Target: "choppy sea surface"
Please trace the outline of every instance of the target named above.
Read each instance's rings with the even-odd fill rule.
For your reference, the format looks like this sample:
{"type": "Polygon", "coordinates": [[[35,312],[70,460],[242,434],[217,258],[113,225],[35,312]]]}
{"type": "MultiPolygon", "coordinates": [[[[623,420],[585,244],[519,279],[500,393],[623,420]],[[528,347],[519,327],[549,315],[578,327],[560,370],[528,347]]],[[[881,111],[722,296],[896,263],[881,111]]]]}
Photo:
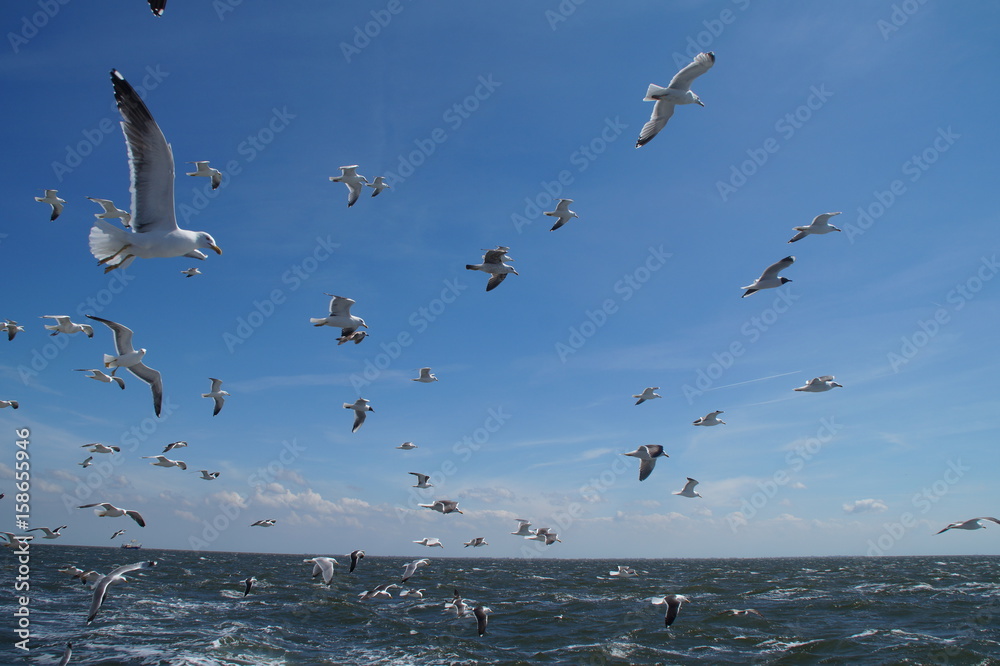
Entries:
{"type": "Polygon", "coordinates": [[[57,664],[67,641],[74,643],[71,664],[252,665],[493,664],[1000,664],[1000,556],[938,557],[601,560],[507,559],[454,559],[434,557],[411,578],[407,587],[423,588],[424,599],[399,598],[359,601],[358,594],[379,584],[397,582],[408,558],[368,557],[349,575],[344,556],[330,587],[316,582],[303,555],[284,555],[39,546],[31,548],[29,604],[31,636],[27,653],[15,647],[16,571],[16,555],[4,548],[1,584],[4,613],[0,664],[57,664]],[[106,573],[118,565],[149,559],[159,564],[111,587],[103,608],[90,627],[85,624],[92,592],[57,569],[69,564],[106,573]],[[475,617],[458,617],[443,608],[456,587],[470,604],[481,603],[492,609],[485,637],[477,636],[475,617]],[[689,598],[671,628],[664,628],[663,607],[650,604],[648,597],[679,593],[689,598]],[[618,580],[607,575],[621,563],[638,569],[638,577],[618,580]],[[242,580],[252,574],[259,581],[245,598],[242,580]],[[753,608],[761,614],[732,615],[726,611],[753,608]]]}

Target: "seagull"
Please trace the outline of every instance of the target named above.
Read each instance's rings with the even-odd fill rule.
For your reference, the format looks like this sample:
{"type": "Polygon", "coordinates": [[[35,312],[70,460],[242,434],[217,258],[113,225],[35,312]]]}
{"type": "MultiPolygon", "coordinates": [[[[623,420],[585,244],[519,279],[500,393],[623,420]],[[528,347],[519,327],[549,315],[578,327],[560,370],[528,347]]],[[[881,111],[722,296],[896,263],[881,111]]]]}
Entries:
{"type": "MultiPolygon", "coordinates": [[[[405,565],[403,574],[401,580],[404,584],[409,578],[413,576],[417,569],[422,566],[426,566],[430,564],[429,559],[420,559],[408,563],[405,565]]],[[[431,539],[431,541],[437,542],[437,539],[431,539]]],[[[431,545],[441,545],[439,542],[431,545]]]]}
{"type": "Polygon", "coordinates": [[[222,173],[218,170],[209,166],[209,161],[193,161],[187,163],[196,164],[196,171],[187,173],[188,176],[205,177],[211,178],[212,189],[215,190],[220,186],[222,179],[222,173]]]}
{"type": "Polygon", "coordinates": [[[792,243],[802,239],[811,234],[825,234],[834,231],[843,231],[829,223],[829,219],[834,216],[842,214],[840,212],[823,213],[815,217],[810,225],[793,227],[798,233],[786,242],[792,243]]]}
{"type": "Polygon", "coordinates": [[[821,376],[809,380],[804,386],[795,388],[792,390],[802,392],[824,392],[832,389],[836,387],[843,387],[834,381],[835,376],[821,376]]]}
{"type": "Polygon", "coordinates": [[[15,410],[19,408],[19,402],[16,400],[0,400],[0,408],[10,407],[15,410]]]}
{"type": "Polygon", "coordinates": [[[334,573],[334,566],[339,564],[335,559],[328,557],[315,557],[313,558],[302,560],[306,563],[313,563],[312,577],[316,577],[321,575],[325,584],[330,585],[332,581],[334,573]]]}
{"type": "MultiPolygon", "coordinates": [[[[368,183],[366,178],[356,173],[358,165],[340,166],[341,176],[329,177],[329,181],[345,183],[349,191],[348,202],[348,207],[353,206],[359,198],[363,185],[368,183]]],[[[375,190],[377,195],[379,190],[375,190]]]]}
{"type": "Polygon", "coordinates": [[[181,271],[182,274],[189,278],[202,274],[199,268],[193,267],[188,269],[181,271]]]}
{"type": "Polygon", "coordinates": [[[145,569],[153,567],[157,564],[155,561],[146,561],[127,565],[117,568],[107,575],[100,578],[96,584],[90,609],[86,624],[90,624],[95,618],[103,603],[107,593],[107,589],[109,585],[123,579],[123,574],[140,569],[145,569]]]}
{"type": "Polygon", "coordinates": [[[722,410],[717,410],[697,419],[693,423],[694,426],[714,426],[720,424],[725,424],[726,422],[717,418],[719,414],[724,413],[722,410]]]}
{"type": "Polygon", "coordinates": [[[618,565],[617,571],[609,571],[609,576],[617,578],[624,578],[635,577],[639,574],[635,570],[627,566],[618,565]]]}
{"type": "Polygon", "coordinates": [[[68,565],[57,570],[60,572],[69,575],[74,578],[78,577],[85,572],[77,567],[73,565],[68,565]]]}
{"type": "Polygon", "coordinates": [[[355,411],[355,419],[352,429],[352,433],[358,430],[365,420],[367,411],[374,411],[372,407],[368,404],[370,402],[363,398],[358,398],[353,404],[349,403],[344,403],[343,406],[346,409],[351,409],[355,411]]]}
{"type": "Polygon", "coordinates": [[[404,450],[411,450],[419,447],[411,442],[405,442],[400,445],[394,448],[404,450]]]}
{"type": "Polygon", "coordinates": [[[579,218],[579,216],[568,208],[570,203],[574,203],[572,199],[560,199],[554,211],[544,212],[544,215],[558,218],[554,225],[549,231],[553,231],[561,227],[572,218],[579,218]]]}
{"type": "Polygon", "coordinates": [[[181,229],[177,226],[174,210],[174,167],[171,149],[145,104],[132,87],[117,70],[111,70],[111,76],[118,108],[123,118],[122,125],[128,151],[132,199],[132,221],[131,232],[117,227],[97,218],[90,232],[89,243],[91,252],[98,260],[99,265],[107,264],[105,272],[126,267],[136,258],[174,257],[183,256],[200,259],[207,257],[199,248],[210,249],[221,255],[222,251],[209,233],[181,229]]]}
{"type": "Polygon", "coordinates": [[[352,341],[356,344],[358,344],[369,335],[366,331],[354,331],[354,332],[341,336],[337,338],[338,346],[352,341]]]}
{"type": "Polygon", "coordinates": [[[654,101],[655,103],[650,120],[643,126],[636,144],[636,148],[643,146],[655,137],[663,128],[673,114],[675,105],[695,103],[705,107],[699,96],[691,91],[690,87],[694,79],[708,71],[715,64],[715,56],[713,52],[701,52],[691,62],[675,74],[666,88],[650,83],[643,101],[654,101]]]}
{"type": "Polygon", "coordinates": [[[752,614],[756,615],[762,619],[765,619],[761,613],[755,609],[727,609],[723,611],[722,610],[721,614],[731,616],[740,616],[752,614]]]}
{"type": "Polygon", "coordinates": [[[365,551],[359,549],[351,552],[350,554],[351,562],[349,570],[349,573],[353,573],[359,562],[359,561],[365,557],[365,551]]]}
{"type": "Polygon", "coordinates": [[[425,537],[418,541],[413,541],[413,543],[429,547],[444,547],[438,538],[433,538],[425,537]]]}
{"type": "Polygon", "coordinates": [[[329,306],[330,314],[323,318],[310,318],[310,323],[317,327],[328,326],[341,328],[341,334],[345,337],[349,336],[361,327],[368,328],[366,323],[362,318],[351,315],[350,308],[357,302],[351,299],[326,293],[331,299],[329,306]]]}
{"type": "Polygon", "coordinates": [[[663,397],[660,395],[655,393],[654,391],[659,389],[659,387],[648,387],[640,394],[633,394],[632,398],[638,398],[636,405],[642,404],[645,401],[663,397]]]}
{"type": "Polygon", "coordinates": [[[454,589],[454,594],[453,598],[450,602],[446,602],[444,606],[446,610],[450,609],[455,611],[457,617],[463,617],[467,612],[467,606],[458,589],[454,589]]]}
{"type": "Polygon", "coordinates": [[[100,517],[118,517],[127,516],[131,518],[141,527],[145,527],[145,521],[138,511],[120,508],[108,503],[91,503],[93,504],[81,505],[76,508],[81,508],[102,507],[102,509],[95,509],[95,514],[100,517]]]}
{"type": "Polygon", "coordinates": [[[676,618],[680,608],[683,602],[689,602],[688,598],[682,595],[671,594],[664,597],[655,597],[650,599],[651,603],[658,605],[666,604],[667,606],[665,617],[665,626],[668,627],[673,623],[676,618]]]}
{"type": "Polygon", "coordinates": [[[662,445],[641,445],[634,451],[622,454],[625,455],[635,457],[640,459],[639,480],[643,481],[650,475],[654,468],[656,462],[656,458],[660,456],[669,457],[663,450],[662,445]]]}
{"type": "Polygon", "coordinates": [[[266,519],[264,520],[259,520],[249,526],[271,527],[276,523],[276,519],[266,519]]]}
{"type": "Polygon", "coordinates": [[[61,536],[60,531],[68,526],[63,525],[53,529],[46,527],[40,527],[24,530],[28,532],[33,531],[42,531],[46,534],[41,538],[50,539],[55,539],[61,536]]]}
{"type": "Polygon", "coordinates": [[[423,599],[423,592],[426,591],[426,588],[422,588],[420,589],[405,589],[399,593],[399,597],[412,597],[418,599],[423,599]]]}
{"type": "Polygon", "coordinates": [[[205,480],[209,480],[209,481],[217,479],[220,474],[221,473],[217,471],[215,472],[211,472],[204,470],[198,470],[201,474],[201,479],[205,480]]]}
{"type": "Polygon", "coordinates": [[[215,407],[214,406],[213,416],[217,415],[221,410],[225,401],[224,396],[230,396],[228,392],[221,390],[222,380],[210,377],[212,384],[210,392],[205,394],[202,394],[201,397],[214,399],[215,407]]]}
{"type": "Polygon", "coordinates": [[[561,542],[557,534],[550,532],[551,528],[539,528],[533,531],[531,536],[523,537],[527,540],[532,540],[543,541],[546,546],[551,545],[556,542],[561,542]]]}
{"type": "Polygon", "coordinates": [[[432,372],[430,367],[424,367],[419,369],[419,376],[416,378],[414,378],[410,381],[414,381],[424,383],[430,383],[439,380],[432,372]]]}
{"type": "Polygon", "coordinates": [[[384,177],[380,176],[371,182],[366,182],[365,185],[374,189],[374,190],[371,196],[374,197],[381,193],[385,189],[389,189],[391,186],[385,183],[384,177]]]}
{"type": "Polygon", "coordinates": [[[499,246],[496,249],[486,250],[483,259],[483,263],[474,265],[470,264],[466,265],[466,269],[471,270],[479,270],[490,274],[491,276],[487,284],[486,291],[490,291],[500,284],[507,276],[507,274],[512,273],[518,275],[517,271],[510,265],[503,263],[505,260],[512,261],[506,254],[510,247],[499,246]]]}
{"type": "Polygon", "coordinates": [[[687,477],[687,482],[682,490],[672,493],[672,494],[690,498],[702,497],[699,493],[694,490],[694,488],[699,482],[693,478],[687,477]]]}
{"type": "Polygon", "coordinates": [[[985,520],[1000,524],[1000,520],[993,517],[980,517],[963,521],[953,522],[936,534],[940,534],[951,529],[974,530],[979,529],[983,529],[986,527],[980,521],[985,520]]]}
{"type": "Polygon", "coordinates": [[[57,323],[53,325],[44,325],[44,329],[54,331],[49,336],[55,336],[60,333],[71,334],[82,332],[86,334],[88,338],[93,338],[94,332],[92,326],[84,324],[78,324],[71,322],[70,317],[63,315],[46,315],[39,317],[54,319],[57,323]]]}
{"type": "Polygon", "coordinates": [[[120,530],[117,530],[111,537],[112,540],[118,536],[126,532],[125,528],[120,530]]]}
{"type": "Polygon", "coordinates": [[[97,219],[121,219],[124,227],[131,228],[131,214],[124,210],[118,209],[111,200],[87,197],[86,198],[102,206],[104,212],[99,214],[94,214],[97,219]]]}
{"type": "Polygon", "coordinates": [[[114,445],[108,446],[101,443],[95,443],[83,445],[80,448],[88,448],[88,451],[92,453],[113,453],[120,452],[121,448],[114,445]]]}
{"type": "Polygon", "coordinates": [[[463,512],[457,508],[458,501],[446,500],[436,500],[429,504],[418,504],[418,506],[441,512],[443,514],[455,512],[462,514],[463,512]]]}
{"type": "Polygon", "coordinates": [[[163,449],[163,453],[166,453],[177,448],[187,447],[189,442],[183,441],[176,441],[167,444],[163,449]]]}
{"type": "Polygon", "coordinates": [[[77,369],[76,371],[90,372],[92,374],[87,377],[105,383],[115,382],[123,391],[125,387],[125,383],[123,379],[116,376],[108,375],[99,369],[77,369]]]}
{"type": "Polygon", "coordinates": [[[118,323],[88,314],[87,317],[105,324],[114,332],[117,356],[104,354],[104,367],[114,367],[113,376],[119,367],[126,367],[134,376],[151,386],[155,415],[160,416],[163,394],[162,378],[159,372],[143,364],[142,360],[147,350],[143,348],[136,351],[132,345],[133,331],[118,323]]]}
{"type": "Polygon", "coordinates": [[[85,460],[77,464],[81,466],[85,469],[91,465],[92,464],[93,456],[88,456],[85,460]]]}
{"type": "Polygon", "coordinates": [[[486,633],[488,619],[487,614],[493,611],[488,607],[484,607],[481,603],[474,608],[473,613],[476,618],[478,635],[481,637],[486,633]]]}
{"type": "Polygon", "coordinates": [[[490,545],[486,542],[485,537],[476,537],[468,542],[464,542],[464,547],[470,547],[468,546],[476,547],[480,547],[490,545]]]}
{"type": "Polygon", "coordinates": [[[24,550],[28,547],[27,544],[32,539],[19,537],[10,532],[0,532],[3,535],[8,539],[3,545],[14,550],[24,550]]]}
{"type": "Polygon", "coordinates": [[[142,456],[143,459],[155,459],[157,462],[150,463],[151,465],[165,467],[178,467],[185,471],[188,467],[184,461],[169,459],[162,455],[157,455],[155,456],[142,456]]]}
{"type": "Polygon", "coordinates": [[[745,297],[759,290],[778,287],[792,280],[784,277],[778,277],[779,272],[792,265],[795,260],[795,256],[789,256],[767,267],[758,279],[751,284],[740,288],[746,290],[742,297],[745,297]]]}
{"type": "Polygon", "coordinates": [[[417,484],[410,487],[419,488],[428,488],[433,486],[433,484],[428,483],[429,475],[419,473],[411,472],[409,474],[413,475],[417,477],[417,484]]]}
{"type": "Polygon", "coordinates": [[[519,522],[518,530],[509,534],[520,536],[531,536],[532,532],[530,528],[532,522],[522,519],[515,519],[519,522]]]}
{"type": "Polygon", "coordinates": [[[251,576],[242,581],[245,585],[244,596],[245,597],[249,594],[257,580],[254,576],[251,576]]]}
{"type": "Polygon", "coordinates": [[[363,592],[358,595],[360,600],[363,601],[369,599],[391,599],[390,589],[399,588],[399,585],[393,583],[391,584],[382,584],[377,586],[372,590],[363,592]]]}
{"type": "Polygon", "coordinates": [[[38,202],[50,204],[52,208],[52,213],[49,221],[54,221],[58,218],[62,211],[66,202],[64,199],[58,197],[57,194],[58,190],[54,190],[45,189],[45,197],[33,197],[38,202]]]}
{"type": "Polygon", "coordinates": [[[24,332],[24,327],[19,325],[16,321],[7,319],[0,327],[0,331],[6,330],[8,335],[8,340],[12,341],[18,332],[24,332]]]}

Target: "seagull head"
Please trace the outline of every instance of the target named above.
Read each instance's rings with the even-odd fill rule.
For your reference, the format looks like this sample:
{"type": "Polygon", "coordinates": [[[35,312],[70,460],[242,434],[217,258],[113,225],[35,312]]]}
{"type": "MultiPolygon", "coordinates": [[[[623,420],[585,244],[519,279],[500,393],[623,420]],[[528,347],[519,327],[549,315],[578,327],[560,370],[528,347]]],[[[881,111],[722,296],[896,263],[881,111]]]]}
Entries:
{"type": "Polygon", "coordinates": [[[213,238],[209,233],[201,232],[197,235],[198,247],[202,247],[211,249],[221,256],[222,250],[217,245],[213,238]]]}
{"type": "Polygon", "coordinates": [[[693,99],[694,103],[695,103],[702,107],[705,107],[705,105],[697,94],[696,94],[692,92],[690,94],[693,99]]]}

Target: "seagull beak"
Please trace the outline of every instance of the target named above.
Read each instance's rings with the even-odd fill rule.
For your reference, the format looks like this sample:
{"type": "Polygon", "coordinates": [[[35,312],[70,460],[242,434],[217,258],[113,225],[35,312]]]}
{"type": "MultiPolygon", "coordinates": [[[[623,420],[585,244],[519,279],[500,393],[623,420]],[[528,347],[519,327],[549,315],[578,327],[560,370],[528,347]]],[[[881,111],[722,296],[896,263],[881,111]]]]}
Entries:
{"type": "Polygon", "coordinates": [[[705,107],[705,104],[699,99],[697,99],[696,102],[699,106],[704,107],[705,107]]]}
{"type": "Polygon", "coordinates": [[[210,245],[209,247],[217,253],[217,254],[222,255],[222,249],[215,245],[210,245]]]}

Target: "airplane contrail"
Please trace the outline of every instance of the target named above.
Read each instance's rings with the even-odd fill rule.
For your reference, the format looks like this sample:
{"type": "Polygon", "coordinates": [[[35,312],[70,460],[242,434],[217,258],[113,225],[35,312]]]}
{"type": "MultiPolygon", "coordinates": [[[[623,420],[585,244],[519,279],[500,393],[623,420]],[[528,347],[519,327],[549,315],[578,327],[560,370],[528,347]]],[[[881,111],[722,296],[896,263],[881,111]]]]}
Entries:
{"type": "Polygon", "coordinates": [[[727,385],[708,388],[706,392],[708,391],[732,387],[755,382],[762,381],[774,378],[795,374],[802,371],[793,371],[760,378],[748,380],[727,385]]]}

